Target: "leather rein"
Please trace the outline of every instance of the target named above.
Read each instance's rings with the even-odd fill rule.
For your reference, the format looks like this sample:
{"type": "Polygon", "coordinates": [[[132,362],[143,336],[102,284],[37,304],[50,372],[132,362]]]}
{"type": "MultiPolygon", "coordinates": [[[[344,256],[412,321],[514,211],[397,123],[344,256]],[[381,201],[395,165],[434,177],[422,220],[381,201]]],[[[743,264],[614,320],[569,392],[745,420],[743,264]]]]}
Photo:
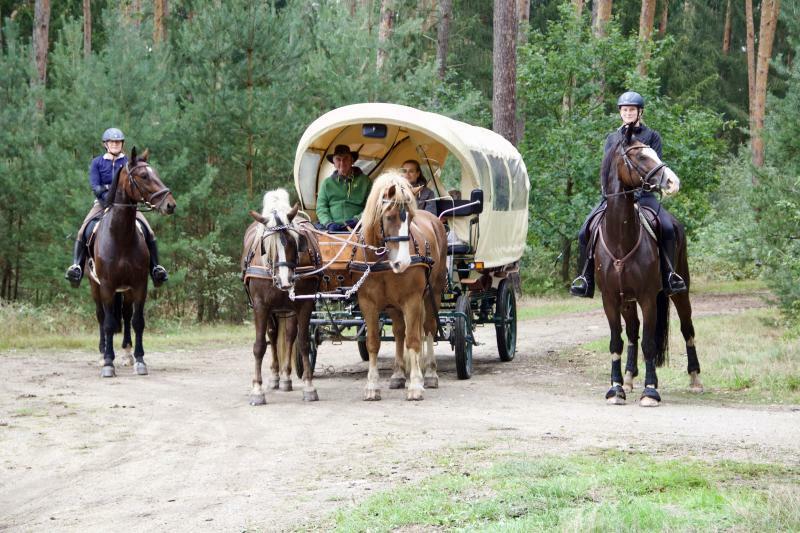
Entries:
{"type": "Polygon", "coordinates": [[[133,207],[143,203],[148,209],[148,211],[159,208],[161,204],[171,192],[169,188],[165,186],[159,190],[149,195],[149,198],[145,199],[145,193],[143,189],[139,184],[133,171],[143,167],[149,175],[148,164],[142,161],[136,163],[132,168],[127,162],[125,168],[127,174],[128,180],[134,190],[139,193],[141,199],[129,204],[124,204],[114,203],[113,206],[120,206],[133,207]]]}

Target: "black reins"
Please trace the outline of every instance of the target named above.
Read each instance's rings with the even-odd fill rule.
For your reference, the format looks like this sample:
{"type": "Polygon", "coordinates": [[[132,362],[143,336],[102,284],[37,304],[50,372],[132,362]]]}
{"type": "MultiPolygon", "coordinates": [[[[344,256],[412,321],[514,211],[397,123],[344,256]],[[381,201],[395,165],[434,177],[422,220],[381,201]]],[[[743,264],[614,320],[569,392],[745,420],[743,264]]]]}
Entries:
{"type": "Polygon", "coordinates": [[[140,195],[140,200],[136,201],[136,203],[128,204],[113,204],[120,206],[136,206],[140,203],[145,204],[148,208],[148,210],[157,209],[171,191],[167,186],[151,194],[148,199],[145,199],[145,194],[142,188],[137,182],[136,177],[132,172],[138,168],[143,167],[147,168],[149,165],[145,162],[137,162],[132,168],[127,162],[125,167],[128,179],[132,186],[140,195]]]}

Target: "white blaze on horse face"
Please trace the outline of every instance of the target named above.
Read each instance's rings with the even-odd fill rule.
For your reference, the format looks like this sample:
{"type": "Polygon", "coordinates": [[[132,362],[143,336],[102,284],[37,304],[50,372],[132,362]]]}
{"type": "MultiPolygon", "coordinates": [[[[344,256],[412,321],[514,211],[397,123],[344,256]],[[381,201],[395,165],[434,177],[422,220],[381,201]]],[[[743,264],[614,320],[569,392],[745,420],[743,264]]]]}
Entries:
{"type": "MultiPolygon", "coordinates": [[[[665,194],[670,195],[678,192],[680,185],[680,181],[676,174],[668,167],[664,167],[661,181],[659,185],[665,194]]],[[[644,147],[641,152],[647,157],[653,160],[658,164],[662,163],[655,150],[650,147],[644,147]]]]}
{"type": "Polygon", "coordinates": [[[278,261],[283,264],[278,268],[278,273],[279,277],[280,287],[290,287],[290,277],[289,268],[285,264],[286,260],[286,256],[285,247],[279,244],[278,249],[278,261]]]}
{"type": "MultiPolygon", "coordinates": [[[[396,251],[392,250],[390,253],[390,264],[394,273],[402,273],[408,268],[411,262],[410,249],[410,241],[400,241],[397,243],[398,247],[396,251]]],[[[404,221],[402,219],[400,226],[398,236],[401,237],[409,237],[409,217],[407,213],[404,221]]]]}

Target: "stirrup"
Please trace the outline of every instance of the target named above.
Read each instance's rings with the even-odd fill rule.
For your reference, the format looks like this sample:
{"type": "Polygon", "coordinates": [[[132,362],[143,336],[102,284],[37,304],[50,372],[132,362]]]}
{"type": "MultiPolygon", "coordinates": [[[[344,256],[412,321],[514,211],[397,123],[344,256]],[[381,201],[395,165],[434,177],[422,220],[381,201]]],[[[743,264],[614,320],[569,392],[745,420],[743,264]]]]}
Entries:
{"type": "Polygon", "coordinates": [[[79,264],[72,264],[67,270],[64,277],[68,280],[73,288],[78,288],[82,279],[83,275],[82,269],[79,264]]]}
{"type": "Polygon", "coordinates": [[[153,282],[154,286],[157,287],[161,286],[164,282],[168,281],[168,274],[165,268],[160,265],[156,265],[152,270],[151,275],[153,282]]]}
{"type": "Polygon", "coordinates": [[[668,274],[665,292],[669,295],[685,292],[688,290],[684,280],[680,275],[673,271],[668,274]]]}
{"type": "Polygon", "coordinates": [[[574,296],[589,298],[593,297],[593,286],[584,275],[579,275],[572,283],[570,289],[570,294],[574,296]]]}

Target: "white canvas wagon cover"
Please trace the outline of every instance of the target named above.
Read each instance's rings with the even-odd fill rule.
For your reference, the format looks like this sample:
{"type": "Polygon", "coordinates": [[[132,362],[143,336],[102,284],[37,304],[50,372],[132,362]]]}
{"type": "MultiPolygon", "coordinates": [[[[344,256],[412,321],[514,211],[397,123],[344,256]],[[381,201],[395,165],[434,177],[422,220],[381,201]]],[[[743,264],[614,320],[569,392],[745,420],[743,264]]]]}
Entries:
{"type": "Polygon", "coordinates": [[[451,198],[443,183],[457,178],[462,199],[469,199],[472,189],[481,188],[484,193],[484,206],[477,225],[470,228],[469,216],[448,218],[448,222],[462,241],[474,243],[476,261],[482,261],[487,268],[503,266],[518,261],[524,253],[528,224],[528,199],[530,184],[525,164],[516,148],[499,134],[440,115],[401,105],[382,103],[365,103],[341,107],[324,114],[309,125],[298,143],[294,165],[295,186],[303,209],[310,211],[316,209],[316,198],[320,183],[333,172],[333,167],[325,158],[337,144],[346,144],[359,153],[358,166],[373,179],[385,170],[400,167],[406,159],[418,159],[429,180],[429,186],[438,197],[451,198]],[[444,167],[448,156],[455,157],[460,165],[444,167]],[[442,172],[450,172],[460,166],[460,176],[444,176],[442,172]]]}

